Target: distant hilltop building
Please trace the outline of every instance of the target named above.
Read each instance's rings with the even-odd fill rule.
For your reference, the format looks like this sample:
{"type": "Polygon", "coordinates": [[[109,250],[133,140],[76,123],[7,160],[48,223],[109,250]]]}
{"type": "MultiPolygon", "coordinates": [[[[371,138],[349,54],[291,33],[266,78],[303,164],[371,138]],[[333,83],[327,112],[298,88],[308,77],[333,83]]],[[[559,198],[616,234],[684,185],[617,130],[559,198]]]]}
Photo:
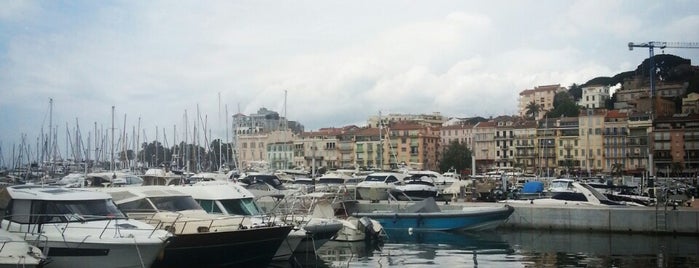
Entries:
{"type": "Polygon", "coordinates": [[[282,130],[289,129],[294,133],[300,133],[304,131],[304,126],[295,121],[288,121],[287,118],[281,117],[277,112],[269,110],[263,107],[261,107],[256,114],[245,115],[240,113],[234,115],[234,128],[237,134],[245,135],[246,134],[267,133],[282,130]]]}
{"type": "Polygon", "coordinates": [[[583,107],[588,108],[603,108],[606,106],[606,102],[610,97],[609,86],[603,85],[591,85],[582,88],[582,96],[578,104],[583,107]]]}
{"type": "Polygon", "coordinates": [[[537,119],[543,118],[546,112],[553,110],[554,106],[553,105],[554,98],[557,93],[567,90],[565,87],[561,87],[559,83],[554,85],[550,85],[538,86],[533,89],[527,89],[520,92],[519,104],[518,109],[520,116],[525,117],[527,112],[527,106],[532,102],[538,105],[541,109],[537,115],[537,119]]]}
{"type": "MultiPolygon", "coordinates": [[[[387,126],[397,122],[413,122],[419,125],[425,126],[440,127],[443,123],[447,121],[447,118],[443,116],[440,112],[435,112],[431,114],[394,114],[382,115],[380,116],[384,126],[387,126]]],[[[376,116],[371,116],[368,120],[368,126],[379,128],[379,115],[376,116]]]]}

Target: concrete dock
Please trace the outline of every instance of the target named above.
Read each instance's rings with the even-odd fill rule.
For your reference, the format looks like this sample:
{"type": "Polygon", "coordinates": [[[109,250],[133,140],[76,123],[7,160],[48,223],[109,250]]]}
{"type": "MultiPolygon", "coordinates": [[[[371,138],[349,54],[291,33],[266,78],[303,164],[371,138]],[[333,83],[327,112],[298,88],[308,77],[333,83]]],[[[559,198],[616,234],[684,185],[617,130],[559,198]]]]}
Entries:
{"type": "MultiPolygon", "coordinates": [[[[665,234],[669,233],[699,235],[699,209],[690,207],[645,207],[606,207],[571,205],[551,206],[516,203],[509,204],[515,208],[514,212],[500,228],[517,229],[535,229],[568,230],[621,233],[642,233],[665,234]]],[[[411,202],[399,201],[372,203],[365,201],[360,201],[358,207],[361,212],[382,211],[394,210],[412,204],[411,202]]],[[[505,203],[463,202],[450,202],[446,205],[443,201],[438,203],[442,210],[461,210],[465,207],[501,206],[505,203]]]]}

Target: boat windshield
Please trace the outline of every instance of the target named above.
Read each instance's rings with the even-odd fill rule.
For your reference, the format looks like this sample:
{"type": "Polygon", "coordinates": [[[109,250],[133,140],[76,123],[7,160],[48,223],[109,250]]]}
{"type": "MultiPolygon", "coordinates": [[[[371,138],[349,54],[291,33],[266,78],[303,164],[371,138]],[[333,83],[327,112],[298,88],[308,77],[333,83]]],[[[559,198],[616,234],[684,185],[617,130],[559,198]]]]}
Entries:
{"type": "Polygon", "coordinates": [[[570,182],[568,181],[552,181],[550,186],[550,190],[551,189],[555,191],[561,191],[568,190],[570,186],[570,182]]]}
{"type": "Polygon", "coordinates": [[[372,176],[367,176],[365,180],[363,181],[368,181],[381,182],[385,181],[386,177],[387,176],[380,176],[370,175],[372,176]]]}
{"type": "Polygon", "coordinates": [[[341,178],[319,178],[318,181],[321,184],[341,184],[345,183],[345,180],[341,178]]]}
{"type": "Polygon", "coordinates": [[[192,197],[188,196],[169,196],[165,197],[151,197],[150,200],[155,206],[158,210],[167,211],[172,211],[195,210],[201,210],[202,208],[192,197]]]}
{"type": "Polygon", "coordinates": [[[252,198],[244,198],[242,199],[235,199],[219,200],[225,209],[229,214],[236,215],[259,215],[263,214],[252,198]]]}
{"type": "Polygon", "coordinates": [[[86,200],[41,202],[45,204],[45,211],[41,214],[52,215],[66,215],[62,217],[53,217],[55,218],[47,221],[83,221],[91,219],[103,219],[104,217],[113,218],[125,218],[124,214],[118,209],[110,199],[106,199],[102,200],[86,200]]]}

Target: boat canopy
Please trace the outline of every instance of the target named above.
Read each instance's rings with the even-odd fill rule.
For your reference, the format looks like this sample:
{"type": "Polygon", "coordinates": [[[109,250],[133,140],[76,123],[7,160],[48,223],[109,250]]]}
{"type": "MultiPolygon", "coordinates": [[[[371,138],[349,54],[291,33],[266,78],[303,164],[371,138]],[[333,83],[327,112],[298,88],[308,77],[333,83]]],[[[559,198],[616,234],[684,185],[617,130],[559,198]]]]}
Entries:
{"type": "Polygon", "coordinates": [[[544,186],[543,182],[537,181],[533,181],[529,182],[526,182],[523,187],[522,192],[523,193],[542,193],[544,189],[544,186]]]}

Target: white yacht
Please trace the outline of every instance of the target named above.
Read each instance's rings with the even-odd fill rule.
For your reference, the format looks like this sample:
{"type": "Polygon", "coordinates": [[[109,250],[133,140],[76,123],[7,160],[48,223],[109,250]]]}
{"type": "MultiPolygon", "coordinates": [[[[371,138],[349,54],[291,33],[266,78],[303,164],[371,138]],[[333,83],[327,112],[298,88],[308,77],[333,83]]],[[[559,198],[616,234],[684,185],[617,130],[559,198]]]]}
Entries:
{"type": "Polygon", "coordinates": [[[400,200],[422,200],[431,197],[436,199],[439,192],[439,190],[435,185],[433,178],[419,174],[415,174],[411,176],[406,178],[405,177],[403,184],[396,187],[395,191],[391,193],[395,197],[400,200]]]}
{"type": "MultiPolygon", "coordinates": [[[[564,179],[565,180],[558,181],[556,186],[553,189],[550,197],[526,200],[504,200],[498,202],[505,203],[515,204],[548,205],[560,205],[603,206],[617,205],[621,206],[625,204],[609,200],[608,198],[590,186],[586,184],[564,179]]],[[[554,184],[552,181],[552,187],[554,184]]]]}
{"type": "MultiPolygon", "coordinates": [[[[200,182],[190,186],[185,186],[175,187],[176,190],[192,196],[199,204],[205,210],[210,214],[226,215],[230,216],[237,215],[249,216],[254,224],[261,224],[266,225],[268,221],[275,220],[265,215],[255,202],[253,194],[249,191],[241,186],[233,183],[218,181],[212,181],[208,182],[200,182]]],[[[289,260],[294,251],[303,239],[307,236],[306,231],[300,228],[294,228],[289,234],[278,249],[273,259],[274,261],[289,260]]]]}
{"type": "Polygon", "coordinates": [[[317,178],[316,186],[315,187],[316,191],[335,192],[342,190],[349,192],[355,192],[357,184],[362,180],[345,171],[340,170],[338,171],[332,171],[328,172],[317,178]]]}
{"type": "Polygon", "coordinates": [[[161,229],[168,230],[174,234],[165,248],[161,257],[151,267],[229,267],[233,266],[250,267],[262,267],[271,262],[274,254],[291,230],[291,226],[281,226],[270,223],[254,223],[250,217],[214,215],[209,214],[189,195],[176,190],[175,186],[143,186],[133,187],[98,188],[111,194],[118,207],[130,217],[146,221],[161,229]]]}
{"type": "Polygon", "coordinates": [[[425,176],[432,179],[433,180],[435,185],[444,186],[446,187],[459,180],[455,177],[451,176],[445,176],[437,172],[428,170],[411,170],[407,172],[409,176],[425,176]]]}
{"type": "Polygon", "coordinates": [[[39,248],[29,244],[19,236],[17,234],[11,233],[3,229],[0,229],[0,268],[25,267],[30,268],[43,266],[45,261],[45,257],[39,248]]]}
{"type": "Polygon", "coordinates": [[[406,176],[405,174],[393,172],[379,172],[370,174],[361,182],[356,185],[357,193],[360,198],[366,200],[370,200],[373,202],[377,202],[381,200],[388,200],[390,191],[395,190],[396,186],[400,184],[406,176]]]}
{"type": "Polygon", "coordinates": [[[46,267],[138,267],[151,266],[171,235],[163,230],[158,230],[146,223],[128,218],[114,205],[110,195],[73,188],[32,186],[23,185],[8,187],[0,190],[0,209],[3,213],[2,228],[25,238],[25,240],[42,249],[48,259],[46,267]]]}

